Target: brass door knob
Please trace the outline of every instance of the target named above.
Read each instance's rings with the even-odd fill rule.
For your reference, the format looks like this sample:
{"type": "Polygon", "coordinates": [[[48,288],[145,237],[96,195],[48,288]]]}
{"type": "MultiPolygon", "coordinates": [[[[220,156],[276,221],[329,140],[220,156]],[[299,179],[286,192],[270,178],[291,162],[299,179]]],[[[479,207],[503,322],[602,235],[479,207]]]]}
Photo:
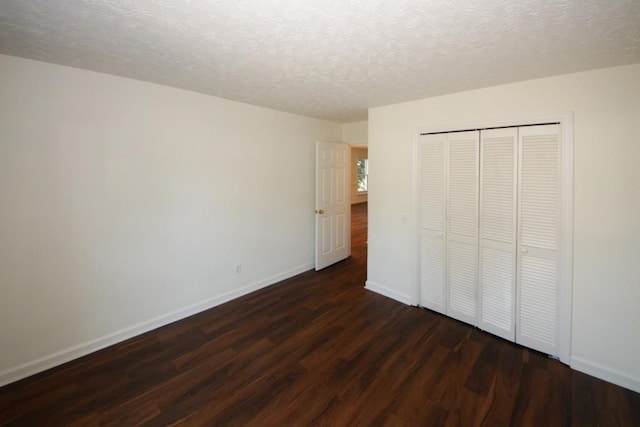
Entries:
{"type": "Polygon", "coordinates": [[[320,209],[316,209],[315,212],[317,214],[324,214],[324,210],[320,209]]]}

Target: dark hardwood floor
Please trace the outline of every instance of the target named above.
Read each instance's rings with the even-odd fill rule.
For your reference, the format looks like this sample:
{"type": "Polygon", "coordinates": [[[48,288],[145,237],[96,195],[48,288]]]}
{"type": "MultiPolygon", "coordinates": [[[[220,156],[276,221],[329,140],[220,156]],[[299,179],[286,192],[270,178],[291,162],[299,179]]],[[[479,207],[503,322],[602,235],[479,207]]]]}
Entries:
{"type": "Polygon", "coordinates": [[[554,360],[482,332],[477,329],[423,309],[409,307],[363,289],[366,272],[366,204],[353,206],[353,257],[318,273],[311,271],[223,305],[0,389],[0,425],[41,426],[72,425],[245,425],[268,426],[310,425],[467,426],[566,426],[640,426],[640,395],[575,371],[554,360]]]}

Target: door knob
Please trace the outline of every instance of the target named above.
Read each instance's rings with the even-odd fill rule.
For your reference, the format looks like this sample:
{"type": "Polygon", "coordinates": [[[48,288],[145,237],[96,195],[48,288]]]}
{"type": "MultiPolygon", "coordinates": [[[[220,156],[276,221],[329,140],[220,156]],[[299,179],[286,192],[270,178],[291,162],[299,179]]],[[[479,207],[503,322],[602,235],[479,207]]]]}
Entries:
{"type": "Polygon", "coordinates": [[[320,214],[324,214],[324,210],[320,209],[318,209],[314,211],[316,212],[314,213],[320,214]]]}

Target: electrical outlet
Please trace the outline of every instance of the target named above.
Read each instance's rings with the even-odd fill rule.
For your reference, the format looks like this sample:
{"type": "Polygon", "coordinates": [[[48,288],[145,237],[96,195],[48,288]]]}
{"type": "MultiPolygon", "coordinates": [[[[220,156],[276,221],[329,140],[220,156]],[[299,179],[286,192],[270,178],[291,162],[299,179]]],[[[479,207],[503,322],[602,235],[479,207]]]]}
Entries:
{"type": "Polygon", "coordinates": [[[241,266],[242,268],[241,264],[236,264],[234,267],[235,274],[240,274],[241,272],[241,266]]]}

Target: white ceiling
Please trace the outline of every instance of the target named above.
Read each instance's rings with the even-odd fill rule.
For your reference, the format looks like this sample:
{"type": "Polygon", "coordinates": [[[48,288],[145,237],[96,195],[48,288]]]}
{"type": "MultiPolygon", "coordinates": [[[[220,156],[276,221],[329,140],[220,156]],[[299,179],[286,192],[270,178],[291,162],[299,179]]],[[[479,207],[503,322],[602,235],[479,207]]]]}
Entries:
{"type": "Polygon", "coordinates": [[[0,53],[19,56],[158,83],[294,113],[342,122],[367,119],[367,108],[487,86],[590,69],[640,62],[640,0],[230,0],[0,0],[0,53]]]}

